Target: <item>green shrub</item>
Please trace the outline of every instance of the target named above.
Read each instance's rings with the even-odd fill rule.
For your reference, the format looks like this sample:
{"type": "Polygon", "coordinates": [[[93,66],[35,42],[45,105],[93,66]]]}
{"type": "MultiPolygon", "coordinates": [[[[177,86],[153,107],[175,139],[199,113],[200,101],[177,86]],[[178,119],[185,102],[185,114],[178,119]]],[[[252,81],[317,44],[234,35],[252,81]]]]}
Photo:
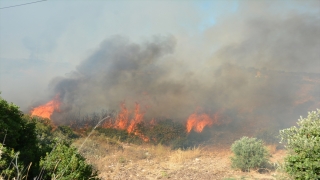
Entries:
{"type": "MultiPolygon", "coordinates": [[[[30,179],[36,177],[39,179],[54,179],[58,177],[60,179],[97,179],[97,172],[92,167],[85,162],[85,158],[78,154],[76,148],[70,147],[68,143],[56,143],[59,138],[55,132],[54,132],[49,119],[35,118],[23,114],[16,105],[9,103],[0,97],[0,142],[5,142],[0,145],[0,178],[9,179],[30,179]]],[[[67,127],[61,127],[56,131],[68,138],[72,138],[76,135],[67,127]]]]}
{"type": "Polygon", "coordinates": [[[39,150],[37,136],[35,131],[36,125],[34,122],[28,121],[23,117],[23,113],[18,109],[20,108],[12,103],[9,103],[5,100],[0,97],[0,139],[4,146],[9,149],[14,149],[15,152],[19,152],[19,156],[17,157],[19,160],[19,165],[25,168],[29,166],[32,162],[32,166],[30,167],[29,174],[31,176],[35,176],[38,172],[38,163],[40,159],[41,153],[39,153],[39,150]]]}
{"type": "Polygon", "coordinates": [[[15,156],[15,152],[11,149],[10,151],[9,149],[5,147],[0,143],[0,177],[4,177],[5,178],[10,179],[14,177],[16,177],[16,172],[14,168],[11,164],[11,163],[15,156]]]}
{"type": "Polygon", "coordinates": [[[48,179],[59,179],[63,180],[76,179],[81,180],[81,179],[85,180],[90,179],[99,179],[97,176],[97,171],[90,165],[85,162],[85,158],[78,153],[76,147],[71,147],[68,143],[62,142],[58,142],[55,147],[51,152],[47,154],[45,158],[41,159],[40,164],[42,169],[41,178],[48,179]]]}
{"type": "Polygon", "coordinates": [[[280,131],[281,141],[282,142],[286,143],[286,147],[289,151],[288,155],[285,159],[285,171],[289,174],[296,179],[320,179],[320,111],[319,109],[316,111],[309,112],[307,118],[303,119],[302,117],[297,121],[298,127],[294,126],[290,128],[286,129],[280,131]]]}
{"type": "Polygon", "coordinates": [[[241,139],[236,141],[232,144],[231,149],[235,156],[231,157],[232,165],[233,168],[238,168],[242,170],[243,171],[250,171],[250,169],[255,168],[263,167],[266,163],[268,159],[268,153],[261,140],[258,140],[255,138],[242,137],[241,139]]]}

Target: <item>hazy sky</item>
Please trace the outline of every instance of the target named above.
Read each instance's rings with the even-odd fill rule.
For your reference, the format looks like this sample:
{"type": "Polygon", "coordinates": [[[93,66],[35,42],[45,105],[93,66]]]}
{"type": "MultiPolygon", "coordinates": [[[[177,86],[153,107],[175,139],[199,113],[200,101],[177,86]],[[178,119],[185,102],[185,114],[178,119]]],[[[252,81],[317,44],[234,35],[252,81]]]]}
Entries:
{"type": "MultiPolygon", "coordinates": [[[[320,47],[319,36],[312,35],[319,35],[320,1],[239,1],[233,0],[207,1],[77,1],[47,0],[43,2],[0,10],[0,86],[1,96],[25,109],[33,103],[50,95],[50,85],[55,77],[66,77],[78,68],[81,63],[98,51],[102,42],[117,35],[127,38],[130,42],[138,44],[149,40],[156,36],[172,36],[175,42],[175,46],[172,60],[175,65],[179,64],[190,72],[200,75],[208,71],[218,69],[224,61],[249,67],[261,68],[265,67],[276,70],[281,70],[293,72],[306,72],[319,73],[319,55],[315,50],[320,47]],[[288,47],[292,43],[295,38],[298,45],[289,52],[288,47]],[[296,49],[304,47],[309,48],[300,54],[296,53],[296,49]],[[293,60],[279,63],[280,58],[289,58],[293,60]],[[283,35],[291,32],[293,36],[287,37],[283,35]],[[308,54],[306,61],[300,59],[308,54]],[[304,34],[300,37],[295,35],[300,33],[304,34]],[[286,46],[286,53],[281,52],[286,46]],[[274,33],[273,29],[280,29],[274,33]],[[266,51],[260,51],[257,47],[266,51]],[[299,70],[300,66],[305,68],[299,70]],[[259,43],[259,39],[264,41],[259,43]],[[275,48],[270,48],[271,44],[275,48]]],[[[0,0],[0,7],[4,7],[31,2],[32,0],[15,1],[7,0],[0,0]]],[[[175,77],[172,72],[170,78],[175,77]]],[[[177,70],[177,75],[181,72],[177,70]]]]}
{"type": "MultiPolygon", "coordinates": [[[[217,2],[181,1],[78,1],[68,1],[48,0],[48,1],[17,7],[0,10],[0,44],[1,76],[0,87],[2,92],[2,96],[7,99],[23,106],[38,98],[39,95],[44,95],[49,81],[56,76],[62,76],[74,69],[77,64],[82,61],[99,46],[100,43],[105,39],[118,34],[129,38],[134,41],[140,41],[154,35],[163,35],[170,34],[179,36],[188,39],[201,33],[207,28],[212,26],[222,16],[233,13],[237,10],[238,4],[236,1],[217,2]]],[[[33,1],[6,1],[4,0],[0,2],[0,7],[4,7],[31,2],[33,1]]]]}

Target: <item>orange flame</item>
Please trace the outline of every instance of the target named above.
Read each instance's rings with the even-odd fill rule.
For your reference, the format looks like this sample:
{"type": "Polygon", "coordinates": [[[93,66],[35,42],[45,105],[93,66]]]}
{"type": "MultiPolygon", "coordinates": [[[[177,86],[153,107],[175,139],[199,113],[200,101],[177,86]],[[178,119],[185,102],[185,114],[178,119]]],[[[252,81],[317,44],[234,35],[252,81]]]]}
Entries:
{"type": "Polygon", "coordinates": [[[133,132],[133,131],[138,123],[141,123],[143,120],[144,113],[140,113],[140,106],[137,102],[135,105],[135,115],[133,119],[131,120],[130,125],[127,130],[129,133],[133,132]]]}
{"type": "Polygon", "coordinates": [[[132,133],[140,137],[143,141],[148,142],[149,140],[150,139],[137,130],[136,129],[137,124],[143,122],[144,113],[142,112],[140,112],[140,104],[138,103],[135,104],[135,109],[133,117],[132,116],[130,112],[126,107],[125,103],[121,103],[120,108],[121,106],[121,109],[116,118],[114,123],[111,122],[113,121],[106,121],[102,126],[102,127],[107,128],[113,128],[118,129],[127,130],[128,133],[132,133]],[[132,118],[129,122],[130,117],[132,117],[132,118]]]}
{"type": "Polygon", "coordinates": [[[59,110],[59,108],[61,104],[60,100],[59,95],[56,95],[53,100],[52,100],[45,104],[37,107],[32,110],[31,111],[31,116],[38,116],[43,118],[47,118],[50,119],[51,117],[51,116],[55,110],[59,110]]]}
{"type": "Polygon", "coordinates": [[[119,106],[121,106],[121,110],[118,115],[117,118],[115,128],[123,129],[123,130],[127,128],[127,126],[129,118],[129,112],[125,105],[125,103],[123,103],[119,106]]]}
{"type": "Polygon", "coordinates": [[[187,121],[186,128],[187,132],[189,133],[193,129],[194,131],[199,133],[202,132],[205,126],[212,126],[213,124],[218,122],[218,116],[219,115],[215,114],[213,119],[208,115],[204,113],[202,114],[194,113],[190,115],[187,121]]]}

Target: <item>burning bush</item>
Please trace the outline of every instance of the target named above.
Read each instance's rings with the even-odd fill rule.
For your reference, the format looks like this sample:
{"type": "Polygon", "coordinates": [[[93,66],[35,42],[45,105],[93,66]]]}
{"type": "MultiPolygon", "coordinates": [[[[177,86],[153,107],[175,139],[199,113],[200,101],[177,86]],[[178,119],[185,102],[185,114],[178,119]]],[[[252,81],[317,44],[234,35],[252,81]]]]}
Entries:
{"type": "Polygon", "coordinates": [[[119,141],[137,144],[148,143],[156,144],[160,144],[171,147],[173,149],[180,149],[178,148],[185,149],[194,146],[198,145],[202,142],[210,137],[204,129],[204,133],[199,133],[192,131],[187,134],[184,124],[180,123],[181,122],[176,122],[170,119],[161,120],[157,121],[154,125],[150,125],[150,123],[141,122],[137,124],[132,132],[130,133],[126,130],[118,129],[113,127],[109,128],[100,127],[95,129],[100,133],[108,137],[119,140],[119,141]]]}
{"type": "Polygon", "coordinates": [[[258,140],[255,138],[242,137],[241,139],[234,142],[231,147],[232,152],[235,154],[235,157],[231,157],[232,165],[233,168],[238,168],[242,170],[243,171],[249,171],[251,170],[249,169],[262,167],[267,161],[268,153],[261,140],[258,140]]]}
{"type": "Polygon", "coordinates": [[[294,179],[320,179],[320,110],[318,109],[317,111],[309,112],[307,118],[301,118],[297,123],[299,127],[293,127],[286,129],[280,131],[281,142],[286,142],[287,146],[286,147],[289,151],[289,155],[285,159],[285,168],[286,172],[293,176],[294,179]]]}

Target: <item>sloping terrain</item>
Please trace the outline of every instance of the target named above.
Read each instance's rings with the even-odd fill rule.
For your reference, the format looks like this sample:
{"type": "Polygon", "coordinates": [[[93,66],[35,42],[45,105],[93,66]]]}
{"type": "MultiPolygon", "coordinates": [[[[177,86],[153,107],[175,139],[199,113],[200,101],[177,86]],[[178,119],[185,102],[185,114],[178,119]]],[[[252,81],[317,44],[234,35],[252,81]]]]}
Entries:
{"type": "MultiPolygon", "coordinates": [[[[139,180],[148,179],[191,179],[195,180],[202,179],[204,180],[217,179],[275,179],[281,175],[279,171],[265,169],[264,172],[253,171],[249,172],[243,172],[231,168],[230,156],[232,156],[230,149],[227,145],[216,146],[208,145],[202,147],[194,148],[187,150],[171,150],[170,148],[160,145],[137,145],[121,143],[115,139],[109,139],[105,137],[93,135],[82,147],[79,151],[87,158],[87,160],[97,168],[102,179],[135,179],[139,180]]],[[[282,161],[286,151],[282,149],[278,150],[273,146],[268,146],[271,156],[270,161],[274,163],[278,163],[282,161]]],[[[79,147],[84,143],[84,139],[79,139],[73,144],[79,147]]]]}

